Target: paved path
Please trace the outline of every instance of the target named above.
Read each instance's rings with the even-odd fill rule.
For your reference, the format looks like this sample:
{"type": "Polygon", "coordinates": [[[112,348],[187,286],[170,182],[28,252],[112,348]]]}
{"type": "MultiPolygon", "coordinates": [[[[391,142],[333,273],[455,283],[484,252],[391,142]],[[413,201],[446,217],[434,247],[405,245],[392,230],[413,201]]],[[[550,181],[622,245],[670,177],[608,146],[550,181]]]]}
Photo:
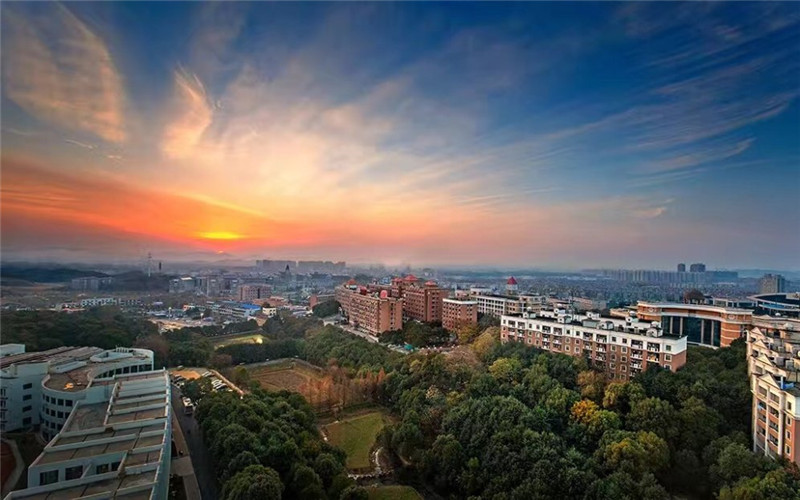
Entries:
{"type": "Polygon", "coordinates": [[[187,500],[201,500],[202,497],[189,453],[188,447],[183,435],[179,421],[173,405],[172,425],[173,427],[173,441],[175,442],[176,454],[172,458],[170,469],[170,473],[183,478],[185,492],[187,500]]]}
{"type": "Polygon", "coordinates": [[[14,469],[7,477],[2,486],[2,496],[5,497],[9,492],[13,490],[22,475],[26,470],[26,465],[18,449],[16,442],[10,439],[8,440],[3,439],[3,443],[7,446],[7,450],[13,457],[14,469]]]}
{"type": "Polygon", "coordinates": [[[212,462],[210,453],[202,439],[202,432],[193,416],[184,414],[180,389],[173,385],[172,392],[172,402],[173,412],[179,425],[174,426],[174,431],[176,446],[180,446],[179,440],[183,442],[184,450],[188,449],[194,472],[195,480],[199,487],[201,500],[217,500],[216,471],[212,462]],[[180,433],[180,438],[176,437],[180,433]]]}

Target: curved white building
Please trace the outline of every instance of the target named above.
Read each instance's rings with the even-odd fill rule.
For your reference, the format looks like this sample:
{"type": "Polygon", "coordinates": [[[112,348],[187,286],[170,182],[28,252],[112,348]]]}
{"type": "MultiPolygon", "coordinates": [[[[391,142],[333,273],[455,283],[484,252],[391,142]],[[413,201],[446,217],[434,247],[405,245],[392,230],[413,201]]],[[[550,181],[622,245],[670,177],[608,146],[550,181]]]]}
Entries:
{"type": "Polygon", "coordinates": [[[78,401],[96,403],[108,401],[107,386],[116,375],[153,371],[153,352],[145,349],[121,348],[109,350],[93,347],[62,347],[40,352],[11,354],[0,358],[0,430],[9,431],[40,426],[40,432],[45,441],[52,439],[61,429],[78,401]]]}

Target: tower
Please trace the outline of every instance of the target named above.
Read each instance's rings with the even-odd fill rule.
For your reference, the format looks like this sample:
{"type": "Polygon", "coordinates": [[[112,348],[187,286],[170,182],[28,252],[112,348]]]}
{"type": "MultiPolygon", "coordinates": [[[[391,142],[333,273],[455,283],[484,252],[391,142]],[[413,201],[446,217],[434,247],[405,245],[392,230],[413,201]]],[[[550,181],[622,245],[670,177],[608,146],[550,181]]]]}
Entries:
{"type": "Polygon", "coordinates": [[[515,295],[518,293],[518,284],[515,278],[512,275],[507,281],[506,287],[506,291],[508,294],[515,295]]]}

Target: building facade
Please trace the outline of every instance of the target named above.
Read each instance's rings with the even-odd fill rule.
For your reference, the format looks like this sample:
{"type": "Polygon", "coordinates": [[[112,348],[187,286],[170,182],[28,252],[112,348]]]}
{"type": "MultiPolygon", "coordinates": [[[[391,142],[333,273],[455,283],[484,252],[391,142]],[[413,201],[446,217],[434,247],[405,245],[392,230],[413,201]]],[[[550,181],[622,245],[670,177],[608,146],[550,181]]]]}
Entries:
{"type": "Polygon", "coordinates": [[[640,301],[637,306],[637,317],[644,321],[659,322],[664,333],[681,336],[686,336],[690,343],[711,347],[728,347],[734,340],[745,336],[746,329],[751,323],[753,310],[723,307],[706,304],[660,303],[640,301]]]}
{"type": "Polygon", "coordinates": [[[465,300],[445,298],[442,304],[442,326],[449,331],[453,331],[463,325],[477,324],[477,315],[478,311],[477,302],[473,300],[465,300]]]}
{"type": "Polygon", "coordinates": [[[94,393],[104,391],[99,388],[115,375],[153,371],[153,352],[145,349],[125,348],[106,350],[94,347],[63,347],[40,352],[14,354],[0,358],[0,376],[2,383],[0,390],[0,428],[6,431],[38,427],[42,438],[47,442],[60,431],[77,402],[95,397],[94,393]]]}
{"type": "Polygon", "coordinates": [[[596,313],[589,313],[585,316],[571,313],[562,309],[501,316],[501,342],[514,341],[549,351],[586,358],[591,366],[603,370],[610,379],[626,380],[646,369],[648,365],[655,364],[674,371],[686,363],[687,338],[665,334],[657,324],[632,318],[623,319],[603,317],[596,313]]]}
{"type": "Polygon", "coordinates": [[[238,300],[244,302],[256,302],[260,303],[268,298],[272,292],[272,286],[261,284],[256,285],[250,284],[246,284],[238,286],[238,300]]]}
{"type": "Polygon", "coordinates": [[[168,499],[171,456],[171,441],[172,433],[169,377],[165,370],[141,373],[119,374],[98,385],[91,398],[76,402],[63,427],[28,468],[28,488],[9,493],[5,500],[51,498],[138,498],[160,500],[168,499]]]}
{"type": "Polygon", "coordinates": [[[752,396],[752,426],[754,451],[772,457],[781,457],[800,465],[800,320],[755,317],[754,326],[748,329],[748,367],[752,396]]]}
{"type": "Polygon", "coordinates": [[[781,275],[765,274],[759,281],[759,290],[760,294],[776,294],[786,292],[786,279],[781,275]]]}
{"type": "Polygon", "coordinates": [[[442,321],[442,302],[449,292],[441,288],[434,282],[428,281],[421,286],[415,285],[407,286],[403,288],[400,296],[403,298],[403,315],[405,320],[416,320],[426,322],[442,321]]]}
{"type": "Polygon", "coordinates": [[[403,321],[403,299],[390,296],[388,290],[371,290],[367,287],[356,285],[352,280],[346,284],[338,287],[335,291],[336,299],[340,304],[346,318],[354,327],[362,329],[373,335],[377,335],[383,332],[402,329],[403,321]]]}

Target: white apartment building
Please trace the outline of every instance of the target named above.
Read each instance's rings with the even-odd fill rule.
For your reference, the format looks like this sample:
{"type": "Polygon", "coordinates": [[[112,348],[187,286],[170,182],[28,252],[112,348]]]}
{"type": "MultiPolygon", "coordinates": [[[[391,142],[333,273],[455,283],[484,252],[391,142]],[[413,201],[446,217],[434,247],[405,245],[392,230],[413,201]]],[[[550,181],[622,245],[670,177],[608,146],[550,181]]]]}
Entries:
{"type": "MultiPolygon", "coordinates": [[[[498,317],[507,314],[515,314],[530,310],[538,310],[545,306],[547,302],[547,298],[539,295],[513,295],[513,296],[479,292],[473,294],[472,299],[477,302],[478,313],[485,314],[490,314],[498,317]]],[[[477,290],[485,290],[472,288],[471,292],[477,290]]]]}
{"type": "MultiPolygon", "coordinates": [[[[45,441],[49,441],[63,426],[78,401],[87,400],[96,400],[98,394],[105,394],[104,385],[116,375],[153,371],[153,352],[145,349],[123,348],[109,350],[93,347],[61,347],[47,351],[27,353],[23,352],[0,357],[0,429],[10,431],[40,426],[40,432],[45,441]]],[[[0,351],[5,352],[8,345],[0,347],[0,351]]]]}
{"type": "Polygon", "coordinates": [[[81,307],[92,307],[99,306],[118,305],[118,300],[113,297],[92,297],[83,299],[80,302],[81,307]]]}
{"type": "Polygon", "coordinates": [[[501,342],[514,341],[542,349],[588,359],[590,365],[604,370],[610,378],[625,380],[646,369],[648,364],[655,364],[674,371],[685,364],[687,341],[686,337],[665,335],[658,323],[641,321],[632,317],[622,320],[590,312],[586,315],[574,314],[564,309],[556,309],[501,316],[501,342]]]}
{"type": "Polygon", "coordinates": [[[800,320],[796,319],[755,316],[753,320],[754,325],[747,330],[748,368],[752,395],[752,421],[754,451],[773,457],[782,457],[800,465],[800,320]]]}
{"type": "Polygon", "coordinates": [[[169,376],[165,370],[141,373],[119,374],[98,384],[102,391],[93,393],[91,399],[76,402],[63,427],[28,469],[28,487],[6,495],[6,500],[27,499],[136,499],[159,500],[168,499],[172,436],[169,376]]]}

